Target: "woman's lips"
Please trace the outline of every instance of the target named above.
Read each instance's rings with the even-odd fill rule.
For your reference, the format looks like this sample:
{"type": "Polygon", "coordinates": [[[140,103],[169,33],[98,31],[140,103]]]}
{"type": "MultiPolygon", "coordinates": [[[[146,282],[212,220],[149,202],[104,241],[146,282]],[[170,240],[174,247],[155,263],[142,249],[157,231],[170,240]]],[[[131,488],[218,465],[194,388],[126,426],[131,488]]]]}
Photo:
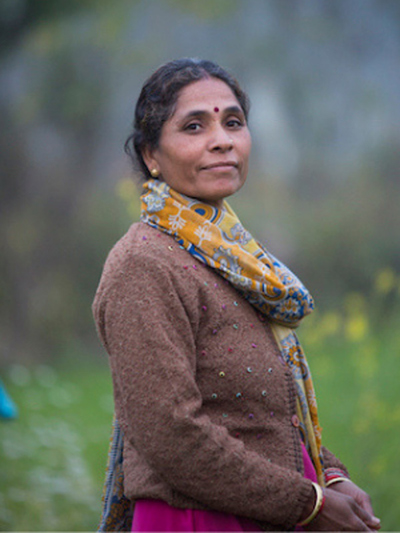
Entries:
{"type": "Polygon", "coordinates": [[[235,162],[231,161],[227,161],[225,162],[220,162],[207,165],[203,167],[203,170],[227,169],[230,168],[237,168],[238,164],[235,162]]]}

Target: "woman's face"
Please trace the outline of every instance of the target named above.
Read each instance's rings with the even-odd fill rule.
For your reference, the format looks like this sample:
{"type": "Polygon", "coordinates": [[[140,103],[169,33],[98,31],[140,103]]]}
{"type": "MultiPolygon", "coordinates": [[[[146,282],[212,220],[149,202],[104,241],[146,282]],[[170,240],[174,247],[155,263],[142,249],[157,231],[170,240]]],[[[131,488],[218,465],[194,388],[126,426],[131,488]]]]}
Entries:
{"type": "Polygon", "coordinates": [[[221,208],[223,199],[237,192],[247,179],[248,161],[251,149],[251,138],[242,109],[230,87],[221,80],[214,78],[209,78],[192,83],[183,88],[179,95],[174,113],[163,126],[158,147],[154,150],[145,150],[143,154],[144,160],[150,171],[156,168],[160,173],[160,178],[178,192],[221,208]]]}

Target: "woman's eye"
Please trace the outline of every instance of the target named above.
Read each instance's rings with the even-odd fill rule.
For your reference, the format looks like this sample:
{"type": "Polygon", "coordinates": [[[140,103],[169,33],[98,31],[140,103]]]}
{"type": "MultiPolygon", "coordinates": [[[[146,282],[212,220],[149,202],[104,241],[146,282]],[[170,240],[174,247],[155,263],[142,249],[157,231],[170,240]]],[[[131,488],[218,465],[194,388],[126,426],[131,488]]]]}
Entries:
{"type": "Polygon", "coordinates": [[[199,123],[189,123],[185,128],[185,130],[190,131],[198,131],[200,128],[201,127],[199,123]]]}
{"type": "Polygon", "coordinates": [[[236,119],[231,119],[227,121],[227,126],[230,128],[238,128],[242,126],[243,126],[243,122],[239,119],[235,118],[236,119]]]}

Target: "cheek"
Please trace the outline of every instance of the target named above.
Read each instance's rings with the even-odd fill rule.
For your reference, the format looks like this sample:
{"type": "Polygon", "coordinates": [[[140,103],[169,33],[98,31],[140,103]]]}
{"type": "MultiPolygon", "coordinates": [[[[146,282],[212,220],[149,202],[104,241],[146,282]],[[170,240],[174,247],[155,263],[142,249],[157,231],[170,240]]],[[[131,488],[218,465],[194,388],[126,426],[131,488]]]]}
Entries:
{"type": "Polygon", "coordinates": [[[247,155],[247,158],[249,158],[251,151],[252,145],[252,141],[251,136],[249,131],[247,137],[245,145],[246,144],[245,150],[247,155]]]}
{"type": "Polygon", "coordinates": [[[201,165],[202,155],[195,145],[190,146],[185,146],[184,150],[180,154],[180,166],[190,171],[191,170],[196,171],[197,167],[201,165]]]}
{"type": "Polygon", "coordinates": [[[251,151],[251,141],[249,140],[249,141],[244,143],[241,148],[241,155],[243,162],[243,164],[246,168],[248,165],[248,163],[251,151]]]}
{"type": "Polygon", "coordinates": [[[161,172],[163,169],[165,173],[174,175],[175,174],[185,167],[185,162],[183,157],[182,159],[182,154],[172,149],[163,159],[161,168],[161,172]]]}
{"type": "Polygon", "coordinates": [[[194,164],[198,161],[199,157],[198,150],[195,143],[182,143],[182,144],[174,146],[174,148],[170,150],[170,154],[169,160],[172,165],[174,164],[181,167],[186,167],[194,164]]]}
{"type": "Polygon", "coordinates": [[[245,180],[247,177],[249,161],[249,159],[251,151],[251,145],[252,147],[251,139],[250,134],[243,144],[241,153],[242,155],[243,164],[242,171],[242,178],[245,180]]]}

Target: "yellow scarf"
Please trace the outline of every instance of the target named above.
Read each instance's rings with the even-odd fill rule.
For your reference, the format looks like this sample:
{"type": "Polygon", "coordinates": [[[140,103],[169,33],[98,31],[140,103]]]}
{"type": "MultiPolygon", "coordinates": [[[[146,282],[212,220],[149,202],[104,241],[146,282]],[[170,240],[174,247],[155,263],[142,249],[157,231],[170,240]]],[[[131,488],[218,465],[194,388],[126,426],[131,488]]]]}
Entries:
{"type": "Polygon", "coordinates": [[[269,318],[274,335],[282,354],[293,375],[297,390],[297,410],[300,421],[300,426],[307,449],[313,461],[320,485],[324,485],[321,452],[321,431],[318,420],[316,400],[310,371],[303,351],[293,329],[313,308],[313,300],[307,289],[291,271],[263,247],[245,230],[229,205],[225,201],[222,209],[216,208],[178,193],[163,182],[151,178],[144,185],[142,200],[141,220],[146,223],[173,236],[179,244],[200,261],[215,269],[219,274],[231,282],[238,291],[254,306],[269,318]]]}

